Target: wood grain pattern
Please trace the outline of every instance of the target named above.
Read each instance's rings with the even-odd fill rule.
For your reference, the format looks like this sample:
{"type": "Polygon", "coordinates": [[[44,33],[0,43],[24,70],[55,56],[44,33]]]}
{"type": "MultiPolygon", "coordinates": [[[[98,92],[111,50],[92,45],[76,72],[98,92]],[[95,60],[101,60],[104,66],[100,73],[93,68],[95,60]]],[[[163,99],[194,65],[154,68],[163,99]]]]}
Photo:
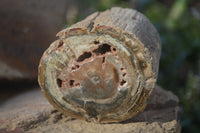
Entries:
{"type": "Polygon", "coordinates": [[[158,33],[146,17],[140,13],[131,9],[113,8],[104,12],[97,12],[91,15],[84,20],[73,25],[63,30],[56,35],[59,36],[59,40],[53,42],[43,55],[39,67],[39,82],[43,92],[52,105],[65,114],[76,118],[80,118],[99,123],[105,123],[122,121],[136,115],[144,109],[146,105],[146,99],[154,88],[157,77],[161,47],[158,33]]]}

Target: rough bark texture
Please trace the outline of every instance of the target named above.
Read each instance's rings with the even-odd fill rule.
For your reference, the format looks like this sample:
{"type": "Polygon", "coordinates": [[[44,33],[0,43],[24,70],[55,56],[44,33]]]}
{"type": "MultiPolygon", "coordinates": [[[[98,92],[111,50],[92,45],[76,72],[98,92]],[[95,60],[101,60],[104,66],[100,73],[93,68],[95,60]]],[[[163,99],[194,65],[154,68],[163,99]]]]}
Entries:
{"type": "MultiPolygon", "coordinates": [[[[102,26],[108,26],[117,28],[123,31],[126,31],[135,35],[139,41],[141,41],[145,48],[147,48],[151,57],[153,58],[152,61],[153,65],[151,66],[154,66],[153,70],[157,75],[159,62],[161,51],[161,47],[159,35],[154,27],[144,15],[139,12],[135,10],[129,9],[124,9],[116,7],[111,9],[104,12],[97,12],[91,15],[84,20],[76,24],[75,24],[68,28],[64,30],[64,33],[65,32],[70,29],[77,28],[86,28],[91,31],[95,29],[95,27],[102,26]]],[[[63,31],[61,33],[58,33],[59,36],[63,31]]]]}
{"type": "Polygon", "coordinates": [[[129,118],[139,113],[145,108],[147,99],[154,87],[157,77],[160,54],[161,47],[158,33],[146,17],[140,13],[131,9],[113,8],[104,12],[98,12],[91,15],[84,20],[65,29],[58,33],[59,39],[52,43],[48,49],[43,54],[39,67],[39,82],[43,92],[52,105],[63,113],[71,116],[75,118],[80,118],[99,123],[118,122],[129,118]]]}
{"type": "Polygon", "coordinates": [[[15,132],[17,133],[30,132],[30,133],[34,132],[41,133],[39,132],[48,133],[53,133],[57,132],[62,133],[97,133],[95,132],[104,133],[139,133],[153,132],[166,133],[179,133],[181,128],[180,125],[180,114],[178,104],[178,99],[175,95],[168,91],[164,90],[158,86],[156,86],[151,95],[147,101],[147,108],[141,113],[137,116],[126,121],[120,123],[114,124],[99,124],[89,123],[85,121],[73,119],[60,113],[53,108],[43,96],[39,88],[33,89],[25,92],[15,96],[6,101],[0,100],[0,133],[11,133],[15,132]]]}

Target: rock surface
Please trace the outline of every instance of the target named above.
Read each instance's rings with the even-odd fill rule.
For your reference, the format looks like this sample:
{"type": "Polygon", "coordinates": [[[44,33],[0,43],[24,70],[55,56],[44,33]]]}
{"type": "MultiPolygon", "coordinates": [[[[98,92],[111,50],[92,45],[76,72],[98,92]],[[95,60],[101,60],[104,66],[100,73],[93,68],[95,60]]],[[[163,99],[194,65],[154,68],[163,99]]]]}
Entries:
{"type": "Polygon", "coordinates": [[[0,133],[10,133],[37,132],[52,133],[56,132],[63,133],[87,133],[100,132],[109,133],[113,132],[118,133],[137,133],[156,132],[160,133],[165,132],[175,133],[179,133],[181,129],[180,123],[179,110],[178,102],[179,102],[178,98],[172,93],[163,89],[158,86],[157,85],[152,94],[148,99],[148,103],[146,109],[141,113],[135,117],[120,123],[104,124],[99,124],[91,123],[81,120],[73,119],[67,116],[63,115],[52,107],[45,98],[42,94],[39,88],[36,88],[22,93],[6,101],[0,102],[0,133]]]}

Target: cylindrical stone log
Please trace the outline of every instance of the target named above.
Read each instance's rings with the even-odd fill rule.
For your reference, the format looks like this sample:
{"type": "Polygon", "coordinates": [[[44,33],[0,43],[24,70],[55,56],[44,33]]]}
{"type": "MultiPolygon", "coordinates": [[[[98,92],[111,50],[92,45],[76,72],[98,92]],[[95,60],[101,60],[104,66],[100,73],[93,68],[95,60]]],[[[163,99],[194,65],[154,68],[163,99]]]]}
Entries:
{"type": "Polygon", "coordinates": [[[52,43],[48,49],[44,53],[41,59],[39,67],[39,73],[38,80],[44,94],[52,105],[61,112],[72,117],[100,123],[119,122],[130,118],[142,111],[145,107],[147,98],[150,94],[155,85],[157,77],[159,62],[161,48],[159,36],[157,32],[153,26],[145,16],[135,10],[118,8],[117,7],[103,12],[97,12],[91,15],[84,20],[73,25],[65,29],[58,33],[59,39],[52,43]]]}

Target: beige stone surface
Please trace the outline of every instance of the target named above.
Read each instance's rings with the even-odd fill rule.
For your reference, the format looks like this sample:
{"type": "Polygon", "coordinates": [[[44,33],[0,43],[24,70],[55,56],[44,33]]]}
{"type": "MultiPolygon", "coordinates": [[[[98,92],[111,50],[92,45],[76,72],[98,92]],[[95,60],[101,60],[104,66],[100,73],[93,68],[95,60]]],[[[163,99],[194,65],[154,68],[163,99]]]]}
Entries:
{"type": "Polygon", "coordinates": [[[62,114],[54,109],[48,102],[42,94],[39,88],[36,88],[19,94],[7,100],[1,101],[0,108],[0,133],[21,133],[25,132],[38,133],[42,132],[47,133],[53,133],[57,132],[62,133],[109,133],[113,132],[116,133],[139,133],[156,132],[160,133],[164,132],[171,133],[180,132],[181,127],[180,122],[178,102],[179,102],[178,98],[172,93],[163,89],[158,86],[157,85],[152,94],[148,99],[148,103],[146,109],[141,113],[135,117],[120,123],[103,124],[99,124],[91,123],[81,120],[73,119],[62,114]]]}

